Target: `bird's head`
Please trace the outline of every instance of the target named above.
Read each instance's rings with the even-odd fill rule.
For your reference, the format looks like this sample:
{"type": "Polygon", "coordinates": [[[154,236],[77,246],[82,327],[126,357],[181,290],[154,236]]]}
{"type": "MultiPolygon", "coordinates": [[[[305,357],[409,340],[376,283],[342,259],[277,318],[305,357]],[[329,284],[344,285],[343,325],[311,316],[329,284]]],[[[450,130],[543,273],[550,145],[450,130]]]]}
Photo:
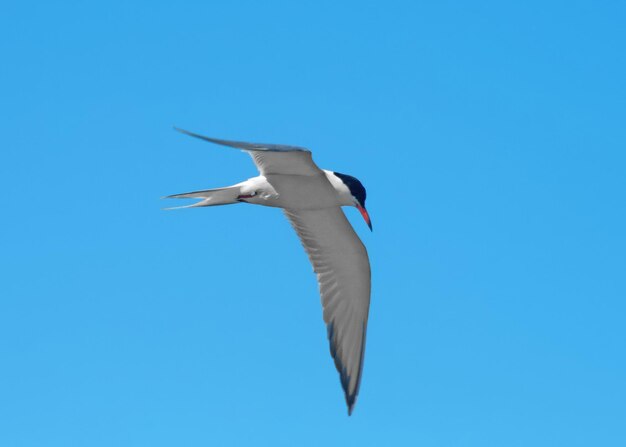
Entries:
{"type": "Polygon", "coordinates": [[[348,189],[352,197],[353,203],[352,205],[356,207],[360,212],[371,231],[373,231],[371,220],[365,207],[365,203],[367,194],[365,189],[360,181],[354,177],[349,175],[334,172],[334,175],[339,178],[348,189]]]}

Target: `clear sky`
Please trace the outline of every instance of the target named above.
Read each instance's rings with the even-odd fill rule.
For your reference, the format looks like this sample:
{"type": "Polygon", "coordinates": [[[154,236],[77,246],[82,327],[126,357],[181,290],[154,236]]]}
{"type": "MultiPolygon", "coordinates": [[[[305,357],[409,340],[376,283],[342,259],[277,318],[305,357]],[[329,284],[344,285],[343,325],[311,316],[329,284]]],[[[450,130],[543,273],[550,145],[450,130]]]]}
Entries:
{"type": "Polygon", "coordinates": [[[626,446],[626,50],[626,7],[619,1],[360,2],[159,2],[54,2],[4,1],[0,13],[0,175],[2,226],[0,240],[0,445],[8,447],[61,446],[443,446],[626,446]],[[279,210],[245,205],[165,212],[163,195],[232,184],[257,174],[246,154],[204,143],[172,131],[174,125],[220,138],[309,146],[320,167],[354,175],[365,184],[375,232],[370,233],[355,208],[345,210],[369,250],[373,271],[372,303],[362,389],[353,416],[349,418],[327,344],[315,276],[295,235],[279,210]]]}

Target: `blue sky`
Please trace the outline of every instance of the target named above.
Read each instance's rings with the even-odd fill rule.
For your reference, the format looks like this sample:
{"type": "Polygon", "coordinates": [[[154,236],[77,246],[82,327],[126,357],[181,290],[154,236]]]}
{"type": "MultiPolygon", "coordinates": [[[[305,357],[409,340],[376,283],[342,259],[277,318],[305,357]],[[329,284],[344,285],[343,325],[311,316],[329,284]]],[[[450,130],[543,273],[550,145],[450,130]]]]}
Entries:
{"type": "Polygon", "coordinates": [[[625,181],[626,161],[626,7],[616,1],[481,2],[9,2],[0,13],[0,101],[2,220],[0,241],[0,446],[235,446],[266,445],[555,446],[626,446],[626,292],[625,181]],[[244,205],[164,213],[163,195],[231,184],[257,174],[246,155],[193,140],[172,130],[173,125],[221,138],[301,145],[311,148],[320,167],[356,175],[365,185],[375,232],[370,234],[356,210],[345,210],[369,249],[373,271],[372,303],[363,382],[355,413],[348,419],[338,378],[329,355],[315,278],[294,233],[278,210],[244,205]]]}

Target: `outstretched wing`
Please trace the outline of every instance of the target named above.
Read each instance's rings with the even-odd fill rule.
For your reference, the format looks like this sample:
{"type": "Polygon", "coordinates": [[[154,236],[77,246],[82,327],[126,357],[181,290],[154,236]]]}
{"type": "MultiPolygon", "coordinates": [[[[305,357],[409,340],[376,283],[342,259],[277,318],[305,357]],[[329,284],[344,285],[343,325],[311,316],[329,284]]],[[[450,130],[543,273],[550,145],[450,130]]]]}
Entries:
{"type": "Polygon", "coordinates": [[[331,354],[335,362],[345,394],[349,415],[351,413],[358,394],[362,371],[370,296],[371,282],[370,265],[366,249],[353,229],[340,207],[312,210],[283,210],[296,231],[308,255],[318,279],[323,307],[323,318],[327,325],[331,354]]]}
{"type": "Polygon", "coordinates": [[[208,137],[181,129],[175,128],[178,132],[216,144],[244,150],[250,154],[255,164],[262,175],[280,174],[291,175],[316,175],[320,173],[320,170],[314,162],[310,151],[302,147],[272,144],[255,143],[251,143],[218,139],[208,137]]]}

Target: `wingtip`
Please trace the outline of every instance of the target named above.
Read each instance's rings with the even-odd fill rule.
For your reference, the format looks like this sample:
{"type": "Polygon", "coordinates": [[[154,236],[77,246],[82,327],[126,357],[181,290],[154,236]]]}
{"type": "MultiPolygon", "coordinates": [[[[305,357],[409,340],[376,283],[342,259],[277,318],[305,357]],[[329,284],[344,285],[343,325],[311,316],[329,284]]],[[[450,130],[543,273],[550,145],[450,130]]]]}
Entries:
{"type": "Polygon", "coordinates": [[[235,143],[230,141],[225,140],[221,140],[209,137],[190,131],[174,126],[173,127],[174,130],[188,136],[223,146],[238,147],[235,143]]]}
{"type": "Polygon", "coordinates": [[[174,130],[180,133],[192,136],[196,136],[191,132],[186,130],[178,127],[176,126],[172,126],[173,130],[174,130]]]}
{"type": "Polygon", "coordinates": [[[357,393],[354,393],[348,394],[347,391],[345,395],[348,413],[348,416],[351,416],[353,412],[356,403],[357,397],[357,393]]]}
{"type": "Polygon", "coordinates": [[[273,144],[255,143],[218,139],[209,137],[173,126],[173,129],[183,134],[219,145],[247,151],[265,151],[286,152],[297,151],[310,153],[309,149],[295,146],[273,144]]]}
{"type": "Polygon", "coordinates": [[[354,403],[350,404],[352,405],[348,405],[348,416],[351,416],[353,412],[354,407],[354,403]]]}

